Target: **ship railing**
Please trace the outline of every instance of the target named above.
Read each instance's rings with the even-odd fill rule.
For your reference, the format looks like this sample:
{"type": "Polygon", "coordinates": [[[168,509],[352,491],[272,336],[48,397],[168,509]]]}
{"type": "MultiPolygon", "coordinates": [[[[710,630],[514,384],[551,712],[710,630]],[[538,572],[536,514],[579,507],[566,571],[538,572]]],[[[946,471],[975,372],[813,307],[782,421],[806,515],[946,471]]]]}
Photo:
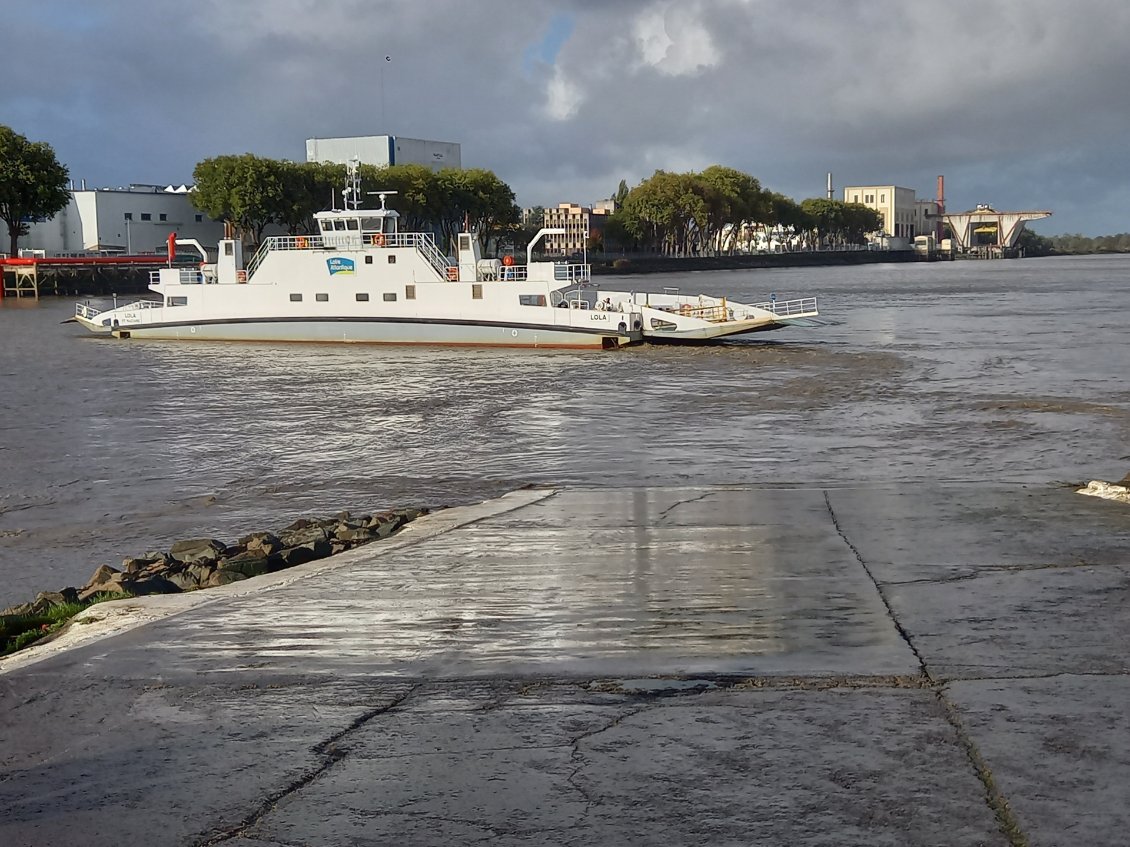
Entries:
{"type": "Polygon", "coordinates": [[[752,308],[760,309],[768,311],[779,317],[790,317],[817,313],[817,298],[811,297],[784,301],[771,300],[763,303],[753,304],[752,308]]]}
{"type": "MultiPolygon", "coordinates": [[[[177,282],[182,285],[203,283],[203,274],[198,268],[192,267],[187,268],[179,268],[177,282]]],[[[162,283],[160,270],[153,270],[149,272],[150,286],[162,283]]]]}
{"type": "Polygon", "coordinates": [[[554,265],[554,281],[588,282],[591,277],[591,267],[587,264],[574,264],[560,263],[554,265]]]}
{"type": "Polygon", "coordinates": [[[251,278],[268,253],[278,251],[341,249],[358,249],[362,247],[404,247],[417,249],[432,266],[441,279],[446,277],[447,260],[436,247],[433,236],[429,233],[398,233],[388,234],[366,231],[361,233],[348,231],[340,234],[279,236],[270,236],[265,239],[246,266],[247,278],[251,278]]]}
{"type": "Polygon", "coordinates": [[[76,304],[75,313],[77,317],[83,318],[88,320],[92,320],[104,310],[96,308],[88,304],[82,303],[76,304]]]}

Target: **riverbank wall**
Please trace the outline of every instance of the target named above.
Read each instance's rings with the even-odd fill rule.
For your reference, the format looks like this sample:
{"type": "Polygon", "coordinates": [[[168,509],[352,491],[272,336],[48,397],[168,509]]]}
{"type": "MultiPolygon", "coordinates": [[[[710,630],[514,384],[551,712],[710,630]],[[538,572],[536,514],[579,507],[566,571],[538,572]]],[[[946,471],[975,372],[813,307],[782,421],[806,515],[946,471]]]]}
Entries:
{"type": "Polygon", "coordinates": [[[912,251],[878,251],[853,250],[849,251],[823,251],[742,255],[682,257],[589,257],[593,275],[625,274],[676,273],[703,271],[806,267],[914,262],[921,259],[912,251]]]}

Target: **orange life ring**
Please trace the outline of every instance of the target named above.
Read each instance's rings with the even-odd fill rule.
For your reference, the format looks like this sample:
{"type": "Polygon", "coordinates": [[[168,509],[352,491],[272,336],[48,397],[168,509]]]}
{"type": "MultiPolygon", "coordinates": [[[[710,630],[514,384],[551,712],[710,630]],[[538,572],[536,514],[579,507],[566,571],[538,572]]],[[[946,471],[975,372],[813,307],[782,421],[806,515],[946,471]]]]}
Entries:
{"type": "Polygon", "coordinates": [[[297,236],[295,240],[296,248],[299,249],[306,249],[308,245],[307,237],[301,236],[297,236]]]}
{"type": "Polygon", "coordinates": [[[448,266],[446,270],[447,281],[458,281],[458,267],[454,266],[448,266]]]}
{"type": "Polygon", "coordinates": [[[371,243],[375,246],[385,246],[385,236],[381,233],[375,233],[370,236],[371,243]]]}
{"type": "Polygon", "coordinates": [[[502,264],[509,267],[514,265],[515,261],[513,255],[505,255],[502,260],[502,264]]]}

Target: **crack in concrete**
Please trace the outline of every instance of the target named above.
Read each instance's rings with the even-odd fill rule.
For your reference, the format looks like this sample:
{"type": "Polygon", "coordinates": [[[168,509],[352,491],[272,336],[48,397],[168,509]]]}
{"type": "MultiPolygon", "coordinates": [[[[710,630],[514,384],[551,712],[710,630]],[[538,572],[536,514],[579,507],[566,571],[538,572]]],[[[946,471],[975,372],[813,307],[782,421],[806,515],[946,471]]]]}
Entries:
{"type": "Polygon", "coordinates": [[[619,725],[624,721],[646,710],[649,706],[642,706],[618,715],[613,719],[603,726],[575,736],[567,743],[571,750],[570,759],[576,766],[565,780],[586,801],[585,814],[595,805],[599,805],[601,801],[576,781],[578,774],[583,770],[587,763],[583,754],[580,750],[580,744],[619,725]]]}
{"type": "Polygon", "coordinates": [[[697,497],[679,501],[658,514],[656,524],[660,523],[665,520],[669,513],[682,506],[701,501],[718,493],[715,491],[709,491],[697,497]]]}
{"type": "Polygon", "coordinates": [[[985,801],[997,820],[999,828],[1008,840],[1010,847],[1029,847],[1030,843],[1008,801],[996,783],[994,775],[965,726],[956,706],[945,694],[944,688],[941,687],[935,692],[947,721],[953,729],[959,742],[984,788],[985,794],[985,801]]]}
{"type": "Polygon", "coordinates": [[[917,649],[908,633],[895,613],[881,583],[877,578],[859,551],[846,535],[838,520],[830,500],[829,492],[825,490],[823,494],[827,510],[833,525],[841,539],[850,550],[869,578],[886,610],[888,616],[900,636],[917,660],[919,665],[921,675],[932,682],[924,659],[917,649]]]}
{"type": "Polygon", "coordinates": [[[1010,847],[1028,847],[1029,842],[1007,800],[997,785],[991,770],[962,721],[956,705],[945,695],[944,685],[932,677],[923,656],[919,652],[909,634],[900,622],[883,589],[859,551],[849,539],[839,523],[826,489],[824,495],[826,506],[833,525],[843,541],[847,545],[871,580],[892,622],[902,638],[919,662],[922,676],[933,688],[944,715],[972,766],[976,777],[983,785],[985,803],[992,812],[1002,833],[1008,840],[1010,847]]]}
{"type": "Polygon", "coordinates": [[[1080,562],[1068,563],[1049,563],[1034,565],[1009,565],[987,566],[983,569],[975,573],[963,574],[940,578],[924,578],[905,580],[889,580],[883,585],[898,586],[926,584],[946,584],[985,578],[1003,574],[1020,574],[1050,570],[1067,570],[1087,567],[1106,568],[1125,568],[1124,564],[1112,563],[1080,562]]]}
{"type": "Polygon", "coordinates": [[[323,758],[322,762],[279,791],[268,796],[258,808],[233,827],[196,841],[193,847],[210,847],[245,835],[276,807],[281,800],[300,791],[347,756],[347,751],[334,746],[345,737],[361,728],[374,719],[390,712],[406,702],[421,686],[417,684],[386,704],[363,713],[346,727],[313,747],[312,752],[323,758]]]}

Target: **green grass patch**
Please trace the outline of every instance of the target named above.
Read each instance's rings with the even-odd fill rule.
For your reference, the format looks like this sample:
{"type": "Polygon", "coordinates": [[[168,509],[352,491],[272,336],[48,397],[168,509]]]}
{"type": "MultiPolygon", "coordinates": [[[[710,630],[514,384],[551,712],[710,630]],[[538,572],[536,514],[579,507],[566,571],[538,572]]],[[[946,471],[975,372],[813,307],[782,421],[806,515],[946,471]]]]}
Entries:
{"type": "Polygon", "coordinates": [[[22,649],[60,630],[78,613],[95,604],[112,600],[127,599],[133,595],[118,593],[98,593],[84,602],[66,603],[50,607],[42,613],[22,615],[10,615],[0,616],[0,656],[5,656],[22,649]]]}

